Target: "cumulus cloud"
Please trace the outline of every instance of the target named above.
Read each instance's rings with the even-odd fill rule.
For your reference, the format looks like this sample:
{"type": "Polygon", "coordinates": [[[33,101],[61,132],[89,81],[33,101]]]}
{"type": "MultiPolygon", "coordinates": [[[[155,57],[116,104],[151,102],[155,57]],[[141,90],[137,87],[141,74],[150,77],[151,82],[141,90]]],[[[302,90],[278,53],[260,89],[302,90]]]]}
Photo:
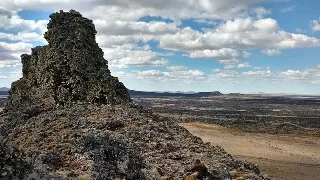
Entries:
{"type": "Polygon", "coordinates": [[[122,71],[113,71],[111,72],[112,76],[117,77],[126,78],[124,77],[129,77],[129,76],[126,72],[122,71]]]}
{"type": "Polygon", "coordinates": [[[256,78],[257,77],[263,77],[271,75],[271,71],[269,70],[264,71],[266,70],[260,70],[262,71],[251,71],[243,72],[242,74],[247,76],[251,76],[256,78]]]}
{"type": "Polygon", "coordinates": [[[272,13],[271,12],[271,11],[266,9],[262,7],[257,7],[259,8],[254,8],[252,11],[256,16],[258,19],[261,19],[265,16],[272,13]]]}
{"type": "Polygon", "coordinates": [[[214,69],[209,77],[209,81],[217,82],[221,83],[238,84],[246,84],[248,83],[257,81],[262,82],[275,82],[279,81],[279,72],[273,72],[268,68],[262,68],[258,70],[252,70],[241,72],[235,70],[221,69],[214,69]]]}
{"type": "Polygon", "coordinates": [[[42,33],[45,32],[46,28],[46,24],[49,22],[46,20],[39,20],[37,21],[33,20],[29,20],[21,19],[17,14],[9,15],[11,16],[5,15],[1,15],[0,13],[0,27],[7,30],[14,29],[18,29],[22,31],[37,31],[42,33]]]}
{"type": "Polygon", "coordinates": [[[107,1],[95,0],[88,1],[84,0],[78,0],[76,4],[74,1],[57,0],[53,1],[49,0],[44,1],[36,0],[18,0],[16,1],[11,1],[1,2],[0,5],[16,10],[20,8],[34,9],[35,8],[41,9],[50,7],[56,10],[61,9],[69,9],[73,8],[82,10],[93,16],[100,10],[105,9],[103,12],[109,14],[110,11],[115,11],[119,14],[122,13],[123,17],[128,17],[137,18],[141,17],[141,14],[149,14],[155,16],[165,16],[173,18],[183,19],[194,18],[198,19],[203,18],[208,18],[229,19],[240,15],[244,16],[249,14],[249,6],[262,1],[260,0],[217,0],[213,1],[209,0],[174,0],[176,1],[168,0],[157,1],[125,0],[111,0],[107,1]]]}
{"type": "Polygon", "coordinates": [[[17,60],[12,61],[0,60],[0,68],[1,68],[16,67],[20,65],[19,61],[17,60]]]}
{"type": "Polygon", "coordinates": [[[311,27],[313,31],[320,31],[320,21],[318,20],[313,20],[311,23],[311,27]]]}
{"type": "Polygon", "coordinates": [[[241,63],[237,65],[237,68],[246,68],[253,67],[249,64],[251,63],[245,62],[243,63],[241,63]]]}
{"type": "Polygon", "coordinates": [[[20,64],[20,54],[27,53],[31,52],[30,51],[30,49],[33,45],[29,43],[17,42],[19,43],[12,43],[0,42],[0,68],[15,67],[19,66],[20,64]]]}
{"type": "Polygon", "coordinates": [[[240,57],[240,53],[237,50],[229,48],[221,48],[223,49],[213,50],[208,50],[208,49],[201,51],[193,51],[190,55],[191,58],[216,58],[220,60],[222,60],[235,59],[240,57]]]}
{"type": "Polygon", "coordinates": [[[195,51],[191,52],[189,56],[192,58],[204,58],[215,59],[219,62],[225,65],[226,68],[234,68],[236,63],[240,62],[239,61],[238,58],[242,55],[238,51],[230,48],[224,48],[216,50],[211,50],[195,51]]]}
{"type": "Polygon", "coordinates": [[[16,34],[6,33],[0,32],[0,40],[18,41],[23,42],[29,42],[40,41],[45,42],[45,38],[44,40],[43,35],[33,32],[19,32],[16,34]]]}
{"type": "Polygon", "coordinates": [[[253,54],[247,51],[242,51],[242,57],[244,58],[248,58],[253,54]]]}
{"type": "Polygon", "coordinates": [[[281,9],[280,12],[284,13],[291,12],[295,10],[297,6],[295,5],[291,5],[293,6],[286,7],[281,9]]]}
{"type": "Polygon", "coordinates": [[[259,82],[274,83],[279,83],[281,84],[290,82],[294,83],[297,82],[307,84],[320,84],[319,77],[320,79],[320,66],[314,68],[303,70],[293,70],[277,71],[273,71],[269,68],[254,68],[251,70],[240,72],[235,70],[221,69],[214,69],[211,74],[208,78],[209,81],[217,82],[221,82],[235,84],[244,84],[257,81],[259,82]]]}
{"type": "Polygon", "coordinates": [[[277,49],[266,49],[261,51],[263,52],[262,53],[267,55],[270,56],[274,56],[282,54],[281,53],[281,51],[277,49]]]}
{"type": "Polygon", "coordinates": [[[232,70],[227,70],[215,69],[212,71],[213,73],[211,77],[212,79],[217,80],[228,80],[232,79],[233,80],[238,79],[240,73],[236,71],[232,70]]]}
{"type": "Polygon", "coordinates": [[[291,79],[307,79],[309,74],[310,73],[306,71],[294,70],[288,70],[286,71],[281,73],[283,76],[291,79]]]}
{"type": "Polygon", "coordinates": [[[109,62],[110,67],[125,68],[126,68],[131,65],[132,66],[162,66],[167,65],[168,61],[164,59],[158,59],[157,53],[149,50],[134,50],[130,45],[129,47],[123,46],[118,46],[120,47],[108,48],[104,48],[104,56],[109,62]]]}
{"type": "Polygon", "coordinates": [[[209,30],[211,31],[201,32],[189,28],[185,28],[174,34],[170,34],[160,37],[160,47],[173,50],[178,50],[189,51],[194,50],[217,49],[222,47],[236,49],[254,49],[263,48],[268,49],[272,48],[283,49],[306,47],[315,47],[320,46],[320,41],[319,39],[302,34],[297,34],[291,33],[281,30],[276,20],[269,18],[256,20],[252,18],[238,18],[240,19],[230,20],[222,24],[215,29],[209,30]]]}
{"type": "Polygon", "coordinates": [[[129,21],[111,20],[111,21],[107,19],[98,19],[94,21],[97,31],[102,32],[99,34],[116,35],[122,36],[127,35],[135,35],[139,34],[144,35],[158,35],[177,32],[176,31],[178,30],[177,24],[173,22],[174,23],[158,22],[149,22],[149,23],[138,21],[129,21]]]}
{"type": "Polygon", "coordinates": [[[186,68],[188,67],[180,66],[172,66],[167,68],[171,71],[164,71],[154,70],[138,71],[137,74],[137,78],[139,79],[148,80],[152,80],[171,81],[178,81],[191,82],[197,80],[204,80],[205,78],[205,73],[199,70],[191,69],[186,68]]]}

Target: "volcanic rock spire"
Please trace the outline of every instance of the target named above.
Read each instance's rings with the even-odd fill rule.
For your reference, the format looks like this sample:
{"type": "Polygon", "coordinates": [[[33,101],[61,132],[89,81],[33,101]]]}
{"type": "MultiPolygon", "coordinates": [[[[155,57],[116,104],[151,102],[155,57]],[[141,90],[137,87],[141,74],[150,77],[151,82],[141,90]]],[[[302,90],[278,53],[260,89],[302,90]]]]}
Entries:
{"type": "Polygon", "coordinates": [[[68,12],[61,11],[50,15],[51,19],[47,27],[48,29],[44,36],[48,43],[46,46],[40,46],[33,48],[31,55],[25,54],[21,56],[23,67],[23,77],[12,84],[11,90],[5,108],[6,111],[14,111],[19,110],[25,112],[33,111],[36,109],[46,109],[54,107],[58,105],[71,105],[77,103],[117,104],[131,101],[126,88],[116,77],[112,77],[108,68],[107,62],[103,57],[103,51],[99,47],[95,40],[96,31],[92,21],[84,17],[78,12],[72,10],[68,12]]]}

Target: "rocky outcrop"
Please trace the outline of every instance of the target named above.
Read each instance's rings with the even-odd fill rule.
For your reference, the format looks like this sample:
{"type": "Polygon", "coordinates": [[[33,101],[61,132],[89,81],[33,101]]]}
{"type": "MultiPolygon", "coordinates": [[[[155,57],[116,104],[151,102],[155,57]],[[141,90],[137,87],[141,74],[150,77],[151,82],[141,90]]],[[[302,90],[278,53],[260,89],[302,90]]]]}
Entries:
{"type": "Polygon", "coordinates": [[[27,173],[31,170],[31,165],[25,158],[25,154],[22,152],[16,147],[12,145],[2,138],[0,136],[0,179],[23,179],[27,173]]]}
{"type": "MultiPolygon", "coordinates": [[[[125,87],[115,78],[111,76],[101,50],[95,42],[95,30],[91,21],[81,16],[77,11],[53,13],[45,37],[50,43],[46,46],[33,48],[31,55],[22,55],[23,69],[23,78],[13,83],[5,109],[5,113],[0,116],[0,137],[17,145],[23,153],[18,156],[8,157],[1,165],[0,172],[4,172],[3,167],[12,167],[19,170],[23,165],[15,164],[16,159],[28,159],[27,164],[29,168],[20,169],[19,179],[110,179],[147,180],[162,179],[183,179],[196,159],[200,159],[208,169],[208,179],[229,179],[233,178],[246,179],[264,179],[259,174],[259,169],[253,164],[235,159],[220,147],[215,147],[190,134],[187,130],[181,127],[176,123],[156,115],[132,102],[125,87]]],[[[0,179],[6,178],[5,174],[0,174],[0,179]]],[[[0,158],[4,156],[0,152],[0,158]]],[[[0,151],[2,147],[0,143],[0,151]]]]}
{"type": "Polygon", "coordinates": [[[96,30],[91,20],[85,18],[79,13],[75,11],[65,12],[61,12],[50,15],[51,19],[47,27],[48,29],[44,36],[48,43],[46,46],[40,46],[33,48],[31,55],[25,54],[21,56],[23,67],[23,77],[19,80],[13,83],[6,104],[5,111],[19,111],[27,113],[31,113],[36,110],[52,108],[58,105],[64,106],[84,102],[104,104],[117,104],[130,101],[130,98],[126,88],[117,78],[111,76],[107,65],[107,61],[103,58],[103,52],[99,47],[95,40],[96,30]]]}

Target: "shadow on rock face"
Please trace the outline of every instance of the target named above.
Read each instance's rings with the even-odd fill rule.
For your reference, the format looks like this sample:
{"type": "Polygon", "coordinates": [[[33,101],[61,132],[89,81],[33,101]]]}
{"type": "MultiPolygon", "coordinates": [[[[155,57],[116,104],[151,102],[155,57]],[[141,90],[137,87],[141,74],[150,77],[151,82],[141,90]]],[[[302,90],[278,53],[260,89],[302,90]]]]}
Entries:
{"type": "Polygon", "coordinates": [[[111,177],[115,178],[136,179],[145,179],[143,174],[141,170],[146,167],[145,166],[142,159],[139,155],[139,153],[135,148],[130,146],[128,142],[124,142],[124,140],[118,139],[110,136],[100,131],[94,130],[87,130],[77,144],[84,153],[93,158],[93,165],[92,163],[93,171],[92,175],[96,179],[108,179],[111,177]]]}
{"type": "Polygon", "coordinates": [[[20,150],[16,147],[12,145],[5,140],[0,136],[0,179],[22,179],[24,178],[26,174],[30,172],[32,168],[31,164],[25,159],[25,154],[20,150]]]}

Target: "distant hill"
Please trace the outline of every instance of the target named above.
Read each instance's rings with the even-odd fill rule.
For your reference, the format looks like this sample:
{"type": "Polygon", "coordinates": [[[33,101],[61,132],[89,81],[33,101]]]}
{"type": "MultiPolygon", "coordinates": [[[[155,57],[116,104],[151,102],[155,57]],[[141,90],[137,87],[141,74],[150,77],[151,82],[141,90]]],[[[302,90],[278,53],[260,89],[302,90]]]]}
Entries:
{"type": "Polygon", "coordinates": [[[0,91],[0,95],[8,95],[8,91],[0,91]]]}
{"type": "Polygon", "coordinates": [[[0,87],[0,91],[9,91],[10,89],[6,87],[0,87]]]}
{"type": "Polygon", "coordinates": [[[160,97],[202,97],[219,96],[223,94],[218,91],[208,92],[186,93],[178,92],[177,93],[169,92],[149,92],[141,91],[129,90],[130,97],[131,96],[137,96],[160,97]]]}
{"type": "MultiPolygon", "coordinates": [[[[130,96],[134,97],[135,96],[160,97],[204,97],[217,96],[224,95],[218,91],[208,92],[195,92],[189,93],[179,92],[173,93],[175,92],[150,92],[142,91],[128,90],[130,95],[130,96]]],[[[8,95],[9,88],[0,88],[0,95],[8,95]]]]}

